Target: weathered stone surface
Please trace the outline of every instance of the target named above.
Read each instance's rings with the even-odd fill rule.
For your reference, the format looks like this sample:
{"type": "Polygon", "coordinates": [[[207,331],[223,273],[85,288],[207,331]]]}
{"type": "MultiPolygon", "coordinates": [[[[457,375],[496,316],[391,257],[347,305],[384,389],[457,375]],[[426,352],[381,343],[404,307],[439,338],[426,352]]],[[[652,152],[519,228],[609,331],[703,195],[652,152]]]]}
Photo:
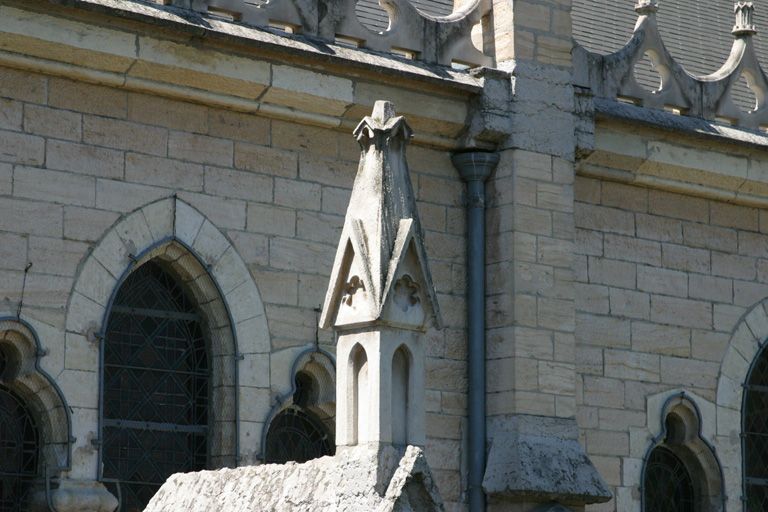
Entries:
{"type": "Polygon", "coordinates": [[[64,512],[111,512],[117,508],[118,502],[116,498],[108,492],[102,483],[93,481],[67,480],[61,482],[58,488],[52,492],[49,503],[45,491],[37,492],[33,498],[33,510],[49,510],[50,502],[57,511],[64,512]]]}
{"type": "MultiPolygon", "coordinates": [[[[412,304],[422,311],[419,318],[407,318],[399,313],[396,322],[421,329],[433,321],[439,327],[442,322],[430,272],[426,259],[426,249],[405,154],[405,147],[413,134],[403,116],[396,116],[393,103],[377,100],[371,115],[364,118],[353,132],[361,147],[361,157],[357,173],[320,320],[321,326],[325,328],[364,323],[381,319],[392,322],[392,301],[396,300],[396,289],[405,290],[404,277],[414,283],[412,304]],[[353,302],[350,297],[361,290],[353,302]]],[[[416,310],[408,306],[401,308],[403,313],[416,310]]]]}
{"type": "Polygon", "coordinates": [[[554,418],[518,415],[509,417],[495,417],[489,421],[489,431],[490,448],[483,486],[487,494],[512,499],[555,500],[569,503],[580,504],[604,502],[611,498],[610,491],[577,440],[578,427],[574,419],[554,418]]]}
{"type": "Polygon", "coordinates": [[[324,457],[301,464],[264,465],[172,475],[147,505],[145,512],[207,512],[214,510],[221,512],[238,512],[246,510],[263,510],[305,512],[369,512],[444,511],[443,504],[421,449],[409,445],[401,458],[392,448],[379,450],[362,447],[343,450],[334,457],[324,457]]]}

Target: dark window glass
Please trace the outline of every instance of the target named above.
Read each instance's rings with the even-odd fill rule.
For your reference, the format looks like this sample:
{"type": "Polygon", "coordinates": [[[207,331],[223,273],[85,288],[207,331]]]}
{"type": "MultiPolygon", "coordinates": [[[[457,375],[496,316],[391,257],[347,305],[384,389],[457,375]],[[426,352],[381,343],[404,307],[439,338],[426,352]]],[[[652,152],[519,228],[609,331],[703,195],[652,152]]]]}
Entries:
{"type": "Polygon", "coordinates": [[[4,348],[0,346],[0,380],[5,380],[6,376],[4,375],[10,364],[9,358],[4,348]]]}
{"type": "Polygon", "coordinates": [[[143,265],[129,276],[120,289],[110,312],[104,345],[103,437],[103,477],[107,482],[119,483],[119,490],[113,487],[112,491],[121,494],[121,512],[141,511],[167,477],[174,473],[204,469],[207,464],[208,409],[210,390],[209,358],[200,320],[194,305],[175,280],[156,263],[150,262],[143,265]]]}
{"type": "Polygon", "coordinates": [[[266,444],[265,463],[271,463],[282,464],[289,461],[304,462],[327,455],[334,455],[334,443],[322,422],[309,412],[297,407],[289,407],[278,414],[271,423],[267,435],[266,444]]]}
{"type": "Polygon", "coordinates": [[[671,451],[662,446],[653,449],[646,464],[644,486],[644,498],[645,510],[649,512],[694,512],[694,491],[691,477],[682,461],[671,451]]]}
{"type": "Polygon", "coordinates": [[[744,442],[744,475],[746,486],[747,511],[768,510],[768,357],[764,349],[755,362],[748,378],[745,393],[743,417],[744,442]]]}
{"type": "Polygon", "coordinates": [[[38,445],[39,439],[36,426],[30,414],[20,399],[14,394],[0,386],[0,512],[15,512],[25,510],[32,484],[38,473],[38,445]]]}

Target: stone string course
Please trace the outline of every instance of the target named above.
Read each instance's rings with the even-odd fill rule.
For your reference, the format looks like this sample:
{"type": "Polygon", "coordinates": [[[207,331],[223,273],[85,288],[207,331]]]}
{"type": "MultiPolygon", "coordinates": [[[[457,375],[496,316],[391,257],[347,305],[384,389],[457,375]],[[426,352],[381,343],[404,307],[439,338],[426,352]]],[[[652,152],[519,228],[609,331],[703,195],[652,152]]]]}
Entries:
{"type": "MultiPolygon", "coordinates": [[[[315,339],[316,311],[322,301],[359,156],[357,144],[349,133],[303,125],[4,68],[0,70],[0,301],[3,313],[16,313],[26,261],[34,263],[27,278],[22,317],[32,322],[49,354],[41,360],[44,368],[57,378],[73,409],[74,432],[85,432],[76,451],[73,478],[93,478],[95,450],[88,439],[97,437],[97,390],[87,385],[98,368],[97,347],[84,332],[65,332],[65,318],[72,289],[88,253],[120,217],[153,201],[173,195],[197,209],[225,234],[248,267],[264,302],[271,340],[270,395],[284,394],[293,357],[315,339]]],[[[449,511],[457,508],[463,492],[460,456],[466,407],[463,186],[446,153],[412,145],[407,152],[438,298],[446,320],[444,331],[428,331],[427,360],[427,447],[431,467],[449,511]]],[[[330,332],[319,332],[322,348],[333,350],[330,332]]],[[[248,416],[267,418],[269,403],[263,403],[248,416]]],[[[240,451],[258,451],[259,436],[240,451]]]]}

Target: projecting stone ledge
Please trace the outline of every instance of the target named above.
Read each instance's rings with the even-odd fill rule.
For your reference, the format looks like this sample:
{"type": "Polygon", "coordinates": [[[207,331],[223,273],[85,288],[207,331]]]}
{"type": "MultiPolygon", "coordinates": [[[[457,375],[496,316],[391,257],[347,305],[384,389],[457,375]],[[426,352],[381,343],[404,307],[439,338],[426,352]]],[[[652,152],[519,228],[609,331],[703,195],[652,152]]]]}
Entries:
{"type": "MultiPolygon", "coordinates": [[[[490,447],[483,485],[491,504],[507,501],[549,502],[575,506],[609,501],[612,496],[608,487],[578,442],[578,428],[574,419],[519,415],[493,417],[489,420],[488,433],[490,447]]],[[[545,511],[562,509],[544,507],[545,511]]]]}
{"type": "Polygon", "coordinates": [[[172,475],[150,501],[144,512],[238,512],[251,511],[300,512],[411,512],[444,512],[443,504],[421,448],[409,446],[399,460],[394,448],[385,453],[365,447],[345,449],[333,457],[324,457],[301,464],[264,465],[172,475]]]}

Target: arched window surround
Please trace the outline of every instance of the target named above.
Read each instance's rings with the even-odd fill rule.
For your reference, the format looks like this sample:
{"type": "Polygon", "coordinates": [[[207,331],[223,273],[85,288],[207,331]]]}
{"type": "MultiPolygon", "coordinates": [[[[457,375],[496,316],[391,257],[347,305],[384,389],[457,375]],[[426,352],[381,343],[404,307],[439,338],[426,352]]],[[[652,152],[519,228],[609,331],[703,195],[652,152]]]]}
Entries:
{"type": "Polygon", "coordinates": [[[348,402],[347,407],[351,413],[347,419],[352,423],[348,429],[352,434],[349,439],[355,444],[362,444],[368,441],[368,435],[366,429],[369,423],[370,409],[365,399],[369,393],[372,375],[371,367],[372,363],[364,346],[357,342],[349,352],[349,359],[347,363],[347,371],[348,375],[347,382],[348,389],[347,398],[348,402]]]}
{"type": "MultiPolygon", "coordinates": [[[[640,491],[641,501],[641,511],[650,512],[645,501],[647,466],[652,453],[659,447],[668,450],[683,464],[693,484],[694,500],[694,510],[702,512],[719,512],[725,509],[724,479],[721,465],[714,446],[707,440],[703,433],[702,414],[695,395],[680,390],[669,394],[664,401],[660,409],[658,433],[653,438],[645,453],[642,463],[640,491]],[[674,431],[670,431],[670,426],[674,426],[674,431]]],[[[656,400],[649,399],[649,409],[656,400]]]]}
{"type": "Polygon", "coordinates": [[[303,349],[298,352],[293,361],[290,373],[285,376],[290,381],[283,387],[286,391],[275,399],[275,404],[269,412],[264,422],[265,426],[262,432],[260,451],[258,458],[263,462],[266,452],[267,438],[269,427],[274,419],[284,410],[294,406],[293,400],[297,390],[296,383],[296,377],[300,372],[311,376],[317,386],[316,390],[317,396],[305,407],[316,419],[322,423],[331,436],[335,438],[336,402],[336,384],[335,380],[336,372],[335,356],[315,345],[303,349]]]}
{"type": "Polygon", "coordinates": [[[41,361],[47,354],[32,324],[20,317],[0,317],[0,348],[8,357],[7,365],[0,379],[0,386],[18,398],[36,426],[38,436],[37,475],[39,486],[33,500],[36,505],[45,504],[49,498],[45,491],[45,482],[59,483],[62,473],[69,471],[72,467],[72,420],[69,406],[62,391],[54,379],[42,368],[41,361]]]}
{"type": "MultiPolygon", "coordinates": [[[[201,279],[195,285],[195,300],[205,303],[201,298],[219,293],[224,305],[215,308],[218,313],[217,320],[225,321],[229,312],[233,354],[238,362],[237,369],[239,388],[236,398],[241,407],[233,408],[237,420],[233,423],[240,434],[228,441],[236,447],[231,452],[239,465],[257,462],[258,447],[251,440],[261,438],[264,412],[268,409],[269,383],[268,372],[243,372],[239,369],[268,367],[271,341],[261,296],[248,268],[230,239],[191,204],[176,195],[151,202],[121,217],[109,228],[80,265],[66,313],[66,331],[77,335],[98,347],[113,295],[131,268],[168,247],[183,253],[178,262],[179,269],[197,269],[208,276],[208,287],[201,279]]],[[[77,384],[95,390],[80,400],[73,411],[73,422],[93,430],[94,436],[80,436],[73,444],[73,467],[79,478],[99,478],[100,454],[98,448],[99,371],[95,363],[93,371],[80,371],[77,384]]]]}
{"type": "Polygon", "coordinates": [[[730,492],[727,497],[727,510],[746,512],[746,482],[743,469],[744,462],[742,437],[743,425],[744,386],[747,382],[750,370],[762,347],[768,339],[768,298],[751,306],[741,318],[736,321],[720,367],[716,396],[717,418],[717,436],[716,440],[724,472],[733,485],[742,485],[741,492],[730,492]]]}
{"type": "Polygon", "coordinates": [[[6,387],[20,396],[27,404],[41,431],[43,446],[42,460],[53,472],[70,470],[71,466],[72,421],[70,410],[63,393],[54,379],[42,367],[39,360],[47,354],[43,348],[35,330],[30,323],[16,317],[0,317],[0,343],[16,354],[17,366],[12,379],[3,383],[6,387]]]}
{"type": "Polygon", "coordinates": [[[407,446],[414,428],[413,424],[414,416],[412,409],[414,402],[414,388],[413,355],[407,344],[403,344],[393,351],[391,362],[391,381],[390,411],[392,426],[392,436],[393,444],[400,446],[407,446]]]}

